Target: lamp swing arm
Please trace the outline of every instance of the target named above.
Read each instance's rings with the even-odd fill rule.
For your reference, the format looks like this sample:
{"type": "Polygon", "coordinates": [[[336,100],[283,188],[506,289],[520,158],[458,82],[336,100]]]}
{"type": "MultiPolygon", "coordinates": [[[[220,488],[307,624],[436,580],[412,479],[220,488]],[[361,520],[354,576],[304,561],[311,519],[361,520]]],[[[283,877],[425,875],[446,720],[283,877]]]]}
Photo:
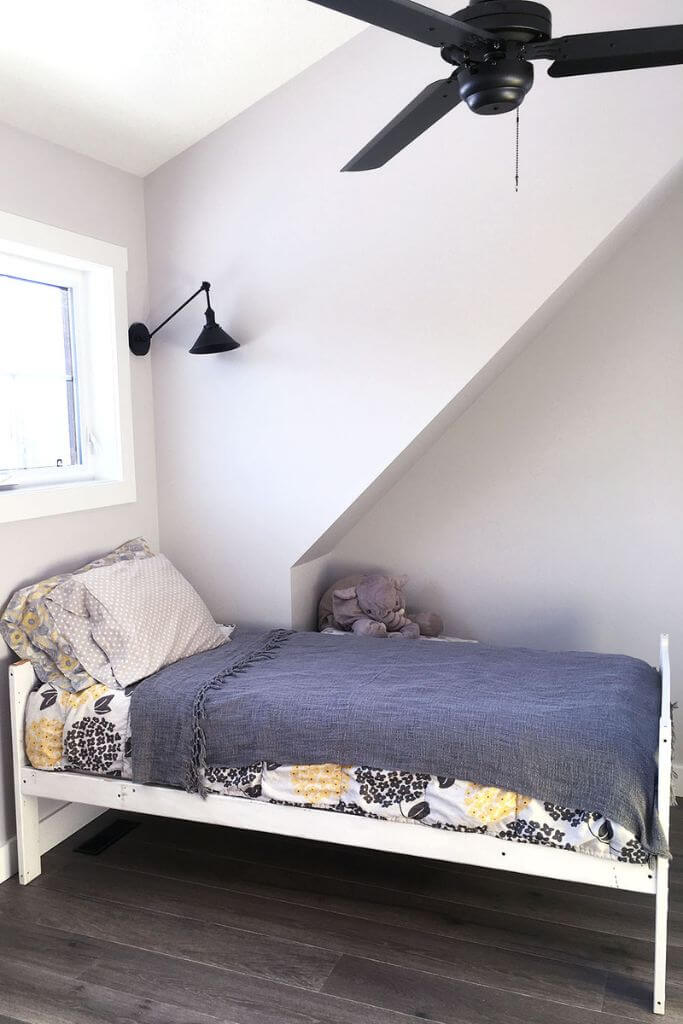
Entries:
{"type": "Polygon", "coordinates": [[[212,309],[209,296],[210,286],[210,282],[204,281],[199,288],[194,293],[155,328],[149,333],[150,339],[181,311],[202,292],[206,292],[207,307],[210,311],[212,309]]]}

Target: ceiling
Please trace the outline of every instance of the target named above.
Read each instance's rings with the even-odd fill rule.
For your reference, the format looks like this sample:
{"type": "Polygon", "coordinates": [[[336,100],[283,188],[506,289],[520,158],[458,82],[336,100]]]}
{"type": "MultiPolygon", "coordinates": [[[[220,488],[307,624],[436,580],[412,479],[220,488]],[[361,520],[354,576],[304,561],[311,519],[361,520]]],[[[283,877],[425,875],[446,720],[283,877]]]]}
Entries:
{"type": "Polygon", "coordinates": [[[227,121],[362,30],[363,25],[304,0],[59,0],[23,0],[3,4],[3,26],[0,35],[0,121],[136,174],[144,176],[227,121]]]}

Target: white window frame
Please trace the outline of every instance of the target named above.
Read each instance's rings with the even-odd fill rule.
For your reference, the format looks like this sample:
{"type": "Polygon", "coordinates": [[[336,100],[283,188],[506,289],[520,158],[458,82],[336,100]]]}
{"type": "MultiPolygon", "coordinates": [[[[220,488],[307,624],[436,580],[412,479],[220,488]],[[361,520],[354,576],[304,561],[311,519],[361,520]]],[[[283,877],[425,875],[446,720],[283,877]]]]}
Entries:
{"type": "Polygon", "coordinates": [[[86,296],[86,301],[75,301],[74,324],[79,393],[78,406],[82,421],[83,465],[52,470],[17,471],[17,488],[0,488],[0,523],[135,502],[136,498],[130,370],[127,336],[128,321],[126,284],[127,250],[123,247],[0,211],[0,256],[5,266],[15,267],[19,277],[26,261],[43,265],[36,279],[74,285],[74,296],[86,296]]]}

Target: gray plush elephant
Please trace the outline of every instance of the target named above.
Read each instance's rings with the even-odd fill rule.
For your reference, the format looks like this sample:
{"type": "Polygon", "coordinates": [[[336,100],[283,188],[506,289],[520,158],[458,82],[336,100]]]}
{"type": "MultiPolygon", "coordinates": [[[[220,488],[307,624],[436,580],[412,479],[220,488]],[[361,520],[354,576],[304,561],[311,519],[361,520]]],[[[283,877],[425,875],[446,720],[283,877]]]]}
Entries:
{"type": "Polygon", "coordinates": [[[440,617],[434,613],[425,613],[412,617],[407,617],[403,589],[407,581],[407,576],[396,577],[379,574],[358,574],[341,579],[326,591],[319,604],[318,626],[321,631],[330,626],[362,636],[378,637],[399,636],[415,639],[421,635],[436,636],[443,631],[443,623],[440,617]]]}

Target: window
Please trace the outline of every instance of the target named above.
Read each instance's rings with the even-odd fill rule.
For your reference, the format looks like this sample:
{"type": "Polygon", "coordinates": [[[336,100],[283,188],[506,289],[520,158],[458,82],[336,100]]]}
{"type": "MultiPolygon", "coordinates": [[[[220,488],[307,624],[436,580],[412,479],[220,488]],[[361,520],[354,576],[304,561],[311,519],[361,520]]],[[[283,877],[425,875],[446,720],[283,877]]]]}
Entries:
{"type": "Polygon", "coordinates": [[[128,358],[126,339],[125,251],[118,247],[0,212],[0,521],[45,515],[135,500],[128,358]]]}
{"type": "Polygon", "coordinates": [[[49,275],[37,265],[21,260],[11,261],[0,259],[0,337],[3,341],[0,369],[0,486],[60,480],[60,471],[84,467],[82,421],[77,368],[75,306],[81,299],[79,279],[68,282],[64,274],[62,283],[45,280],[49,275]]]}

